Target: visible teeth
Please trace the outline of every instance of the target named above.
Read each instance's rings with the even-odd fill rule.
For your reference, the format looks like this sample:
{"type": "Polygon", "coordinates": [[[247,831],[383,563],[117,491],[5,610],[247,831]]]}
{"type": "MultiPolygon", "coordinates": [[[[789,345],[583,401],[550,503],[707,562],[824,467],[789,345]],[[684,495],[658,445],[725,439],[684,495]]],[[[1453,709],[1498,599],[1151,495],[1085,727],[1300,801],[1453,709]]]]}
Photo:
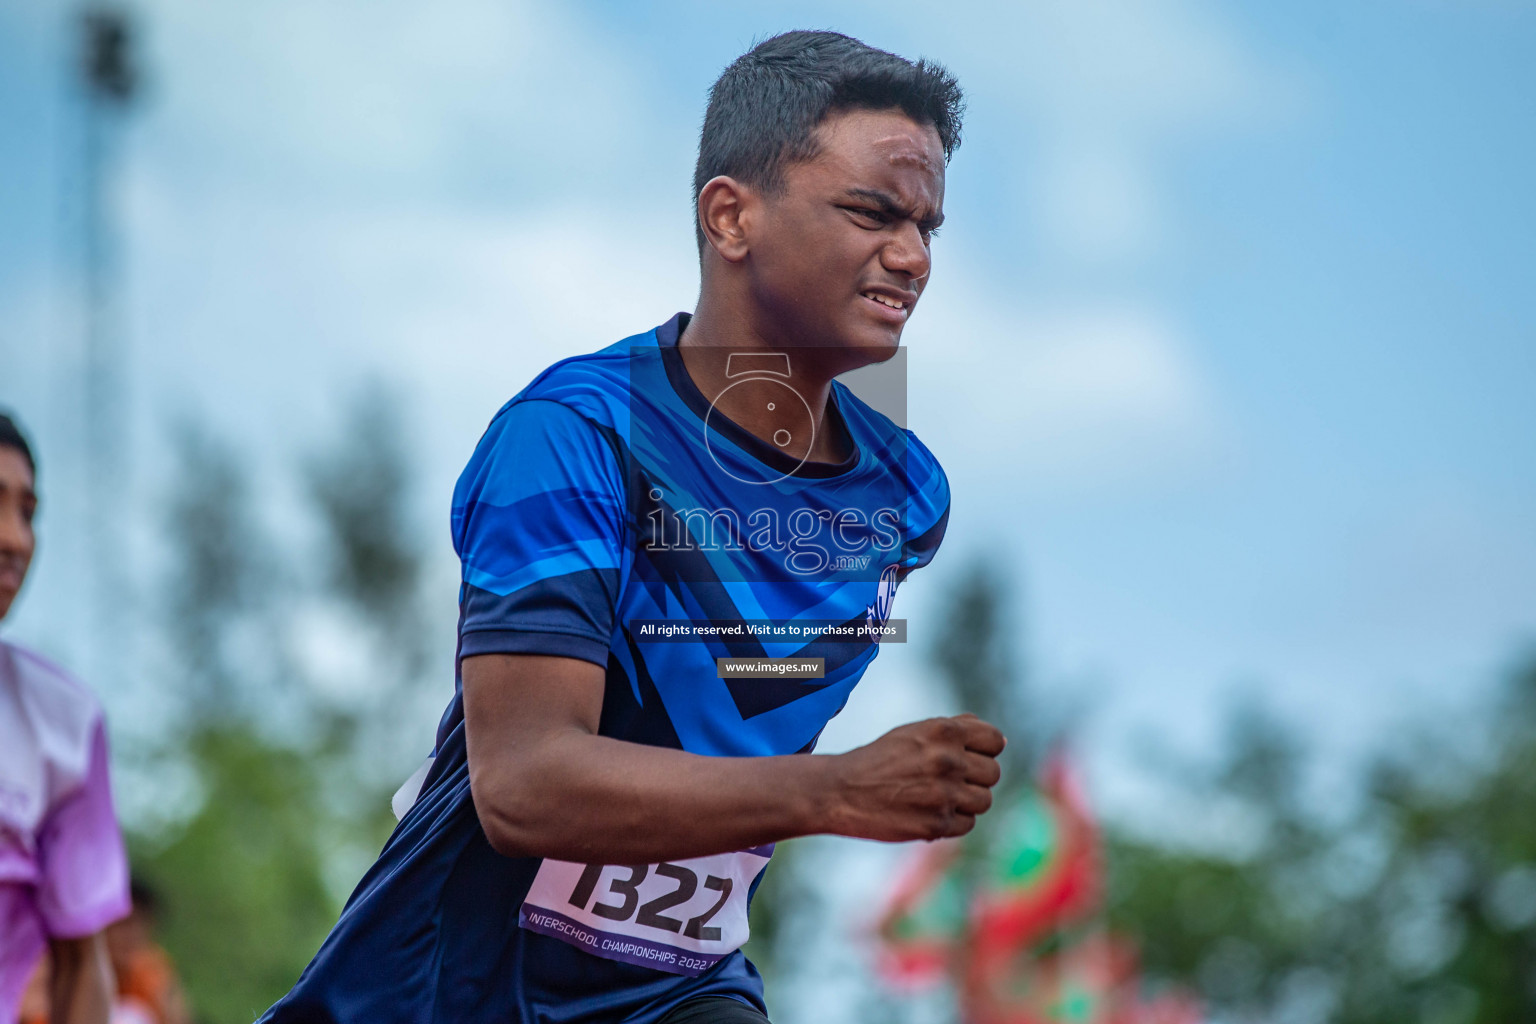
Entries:
{"type": "Polygon", "coordinates": [[[872,293],[866,293],[866,296],[889,307],[900,310],[904,308],[904,304],[872,293]]]}

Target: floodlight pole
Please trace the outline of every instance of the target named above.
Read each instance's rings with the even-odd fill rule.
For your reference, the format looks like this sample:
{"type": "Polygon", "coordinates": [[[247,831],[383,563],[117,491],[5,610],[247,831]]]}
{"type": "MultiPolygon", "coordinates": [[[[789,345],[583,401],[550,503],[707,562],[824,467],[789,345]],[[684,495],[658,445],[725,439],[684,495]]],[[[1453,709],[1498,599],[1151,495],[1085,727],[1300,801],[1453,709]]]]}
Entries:
{"type": "Polygon", "coordinates": [[[91,5],[80,12],[79,82],[83,92],[83,167],[82,196],[83,248],[84,418],[87,477],[85,491],[87,540],[94,620],[89,645],[97,686],[110,687],[123,682],[118,671],[124,656],[123,612],[130,605],[124,592],[122,520],[127,511],[127,420],[124,396],[125,357],[117,292],[117,245],[109,190],[114,177],[117,132],[138,91],[138,71],[133,58],[133,22],[122,9],[91,5]]]}

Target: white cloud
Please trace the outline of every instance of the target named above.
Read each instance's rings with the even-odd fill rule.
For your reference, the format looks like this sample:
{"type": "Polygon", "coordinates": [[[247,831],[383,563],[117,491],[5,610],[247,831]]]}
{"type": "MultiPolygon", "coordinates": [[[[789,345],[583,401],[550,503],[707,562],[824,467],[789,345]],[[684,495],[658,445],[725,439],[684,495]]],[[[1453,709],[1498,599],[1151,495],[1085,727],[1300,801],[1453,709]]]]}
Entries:
{"type": "Polygon", "coordinates": [[[586,168],[611,166],[616,154],[640,150],[655,119],[647,117],[645,80],[630,53],[604,44],[572,22],[563,6],[506,0],[452,0],[430,5],[359,0],[320,4],[289,0],[255,8],[181,0],[159,0],[148,19],[150,58],[168,72],[154,87],[145,131],[164,148],[167,171],[188,182],[211,170],[222,187],[282,187],[291,202],[343,193],[353,204],[381,194],[398,203],[401,190],[460,200],[477,193],[513,193],[531,184],[567,183],[586,168]]]}
{"type": "Polygon", "coordinates": [[[1230,22],[1219,7],[1200,0],[1044,0],[1032,3],[988,5],[985,32],[960,18],[938,30],[951,34],[934,51],[951,54],[972,99],[971,138],[998,135],[1028,139],[1030,162],[1017,176],[1052,256],[1091,266],[1141,264],[1166,248],[1175,220],[1162,179],[1169,150],[1193,137],[1290,117],[1304,99],[1302,84],[1289,69],[1282,70],[1230,22]]]}
{"type": "MultiPolygon", "coordinates": [[[[692,306],[698,288],[691,231],[678,217],[665,224],[630,212],[571,205],[487,215],[445,205],[374,211],[340,208],[323,213],[211,196],[179,203],[162,183],[145,181],[132,204],[140,263],[155,268],[138,289],[135,334],[145,338],[140,369],[143,390],[162,410],[178,396],[193,396],[228,427],[265,422],[265,447],[281,457],[308,444],[343,398],[336,384],[380,374],[403,385],[412,404],[421,410],[421,445],[432,465],[462,462],[494,410],[552,361],[609,344],[692,306]],[[269,416],[279,407],[288,413],[274,425],[269,416]]],[[[445,496],[452,477],[432,481],[445,496]]]]}
{"type": "Polygon", "coordinates": [[[1038,219],[1052,248],[1062,255],[1083,264],[1113,257],[1142,257],[1155,252],[1168,227],[1152,177],[1135,149],[1101,140],[1087,143],[1079,139],[1064,138],[1043,152],[1040,164],[1031,174],[1031,192],[1039,209],[1038,219]]]}
{"type": "MultiPolygon", "coordinates": [[[[690,305],[697,285],[680,201],[686,169],[671,188],[595,197],[569,176],[576,163],[609,167],[616,152],[665,147],[682,116],[646,104],[646,70],[542,4],[461,0],[427,11],[404,3],[276,4],[257,18],[242,9],[163,0],[151,40],[175,75],[158,90],[130,200],[145,338],[149,386],[236,394],[248,417],[285,400],[314,411],[334,402],[329,381],[379,366],[409,379],[455,452],[500,402],[554,357],[602,345],[690,305]],[[546,203],[509,193],[493,204],[465,200],[459,184],[503,172],[541,181],[546,203]]],[[[972,94],[1047,133],[1033,187],[1060,253],[1086,260],[1150,252],[1165,226],[1154,155],[1167,136],[1262,106],[1275,89],[1237,37],[1196,0],[1090,3],[1042,3],[992,11],[984,61],[975,37],[934,46],[958,50],[972,94]],[[1017,47],[1017,61],[998,61],[995,39],[1017,47]]],[[[1200,452],[1214,421],[1210,392],[1172,318],[1153,304],[1040,300],[1027,302],[980,287],[947,294],[940,285],[914,328],[914,358],[930,323],[943,358],[923,395],[936,409],[963,402],[993,434],[998,452],[1042,481],[1108,480],[1167,467],[1200,452]]]]}
{"type": "Polygon", "coordinates": [[[1008,67],[1012,96],[1042,117],[1089,131],[1111,127],[1134,133],[1202,128],[1268,107],[1288,88],[1216,5],[1197,0],[1050,0],[1001,8],[998,38],[1006,38],[1019,47],[1018,62],[1008,67]]]}
{"type": "Polygon", "coordinates": [[[1223,417],[1213,393],[1180,331],[1157,309],[1139,305],[1110,306],[1038,301],[1022,295],[1000,303],[961,285],[934,289],[909,334],[912,388],[913,424],[944,458],[948,451],[961,462],[980,445],[990,467],[1007,467],[1007,473],[987,474],[989,490],[1027,487],[1036,492],[1126,483],[1179,472],[1205,463],[1215,451],[1223,417]]]}
{"type": "Polygon", "coordinates": [[[162,71],[135,132],[124,206],[133,272],[130,297],[141,395],[159,418],[190,397],[238,436],[259,422],[278,461],[306,442],[339,399],[335,383],[379,373],[403,381],[427,414],[423,450],[461,459],[495,408],[553,358],[602,346],[691,304],[696,289],[685,199],[693,120],[647,100],[647,72],[638,59],[573,22],[563,7],[535,3],[456,0],[426,8],[404,3],[277,3],[260,9],[160,0],[146,20],[151,64],[162,71]],[[680,163],[670,187],[646,189],[645,168],[669,160],[680,163]],[[633,187],[615,195],[619,177],[633,187]]]}

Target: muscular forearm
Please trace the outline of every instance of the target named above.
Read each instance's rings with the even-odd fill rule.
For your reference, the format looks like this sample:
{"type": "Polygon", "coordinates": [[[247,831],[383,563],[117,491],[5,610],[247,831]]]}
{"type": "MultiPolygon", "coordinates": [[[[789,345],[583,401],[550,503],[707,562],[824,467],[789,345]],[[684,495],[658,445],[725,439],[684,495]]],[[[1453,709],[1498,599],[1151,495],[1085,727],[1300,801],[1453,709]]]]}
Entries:
{"type": "Polygon", "coordinates": [[[99,933],[77,939],[57,940],[51,943],[52,971],[50,989],[51,1005],[49,1018],[52,1024],[108,1024],[113,987],[113,979],[103,937],[99,933]]]}
{"type": "Polygon", "coordinates": [[[573,861],[611,863],[652,863],[743,849],[806,834],[834,831],[840,784],[836,757],[815,755],[744,758],[707,757],[569,730],[544,738],[513,756],[486,759],[472,781],[477,813],[494,848],[507,855],[544,856],[573,861]]]}
{"type": "Polygon", "coordinates": [[[741,850],[802,835],[825,833],[893,841],[963,834],[989,805],[1004,739],[994,728],[970,716],[929,720],[899,727],[870,744],[844,754],[747,757],[710,757],[618,740],[598,734],[605,680],[600,666],[572,659],[533,655],[484,655],[465,659],[462,666],[467,752],[474,807],[491,846],[505,855],[546,857],[587,863],[647,864],[741,850]]]}

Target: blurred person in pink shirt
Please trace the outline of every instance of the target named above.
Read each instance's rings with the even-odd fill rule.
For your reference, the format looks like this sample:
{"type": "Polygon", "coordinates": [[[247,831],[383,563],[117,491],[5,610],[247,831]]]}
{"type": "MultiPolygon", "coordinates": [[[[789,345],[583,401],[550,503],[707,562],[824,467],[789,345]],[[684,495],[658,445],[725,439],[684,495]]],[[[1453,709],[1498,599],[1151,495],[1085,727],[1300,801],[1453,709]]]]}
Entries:
{"type": "MultiPolygon", "coordinates": [[[[129,876],[124,847],[111,799],[102,709],[89,691],[55,665],[0,638],[0,1021],[15,1021],[21,996],[35,965],[46,950],[51,956],[48,1016],[51,1024],[107,1024],[114,986],[104,929],[130,911],[129,876]]],[[[0,414],[0,620],[4,619],[24,581],[35,548],[36,464],[25,438],[10,417],[0,414]]]]}

